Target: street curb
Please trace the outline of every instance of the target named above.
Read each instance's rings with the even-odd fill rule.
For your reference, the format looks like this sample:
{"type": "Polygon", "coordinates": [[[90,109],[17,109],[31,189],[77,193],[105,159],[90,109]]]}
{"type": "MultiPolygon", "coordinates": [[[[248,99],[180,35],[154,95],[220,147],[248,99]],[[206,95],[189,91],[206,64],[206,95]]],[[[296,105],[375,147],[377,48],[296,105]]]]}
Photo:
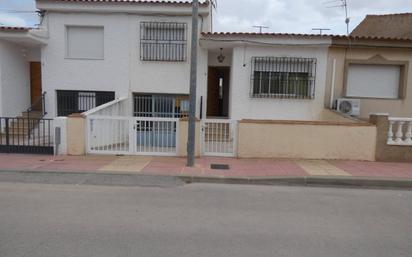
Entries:
{"type": "Polygon", "coordinates": [[[44,171],[22,170],[0,170],[0,173],[14,173],[22,175],[33,175],[37,174],[41,175],[60,176],[68,175],[99,176],[130,177],[139,178],[137,177],[145,178],[149,177],[154,178],[173,178],[178,179],[185,183],[202,183],[225,184],[252,185],[264,185],[268,186],[273,185],[309,186],[342,187],[369,188],[407,189],[412,189],[412,179],[406,178],[393,178],[371,177],[358,177],[336,176],[285,176],[260,178],[254,177],[212,177],[198,176],[176,175],[156,175],[144,173],[138,173],[120,172],[112,173],[108,172],[78,171],[44,171]]]}
{"type": "Polygon", "coordinates": [[[338,177],[324,176],[288,177],[255,178],[224,178],[188,176],[178,176],[187,183],[209,183],[232,184],[257,185],[273,185],[318,186],[348,187],[367,188],[389,188],[412,189],[412,179],[402,179],[367,177],[338,177]]]}

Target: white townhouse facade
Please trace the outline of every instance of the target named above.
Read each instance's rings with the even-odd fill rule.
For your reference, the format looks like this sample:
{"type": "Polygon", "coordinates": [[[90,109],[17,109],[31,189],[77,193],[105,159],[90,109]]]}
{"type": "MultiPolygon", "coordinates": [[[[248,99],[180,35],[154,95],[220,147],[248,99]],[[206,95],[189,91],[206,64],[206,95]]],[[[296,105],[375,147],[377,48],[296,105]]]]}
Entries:
{"type": "MultiPolygon", "coordinates": [[[[151,1],[137,0],[35,0],[41,19],[38,28],[0,27],[0,152],[27,152],[71,154],[122,154],[182,156],[186,155],[190,65],[192,1],[155,0],[151,1]]],[[[410,145],[412,120],[392,119],[389,127],[384,122],[373,124],[337,114],[330,110],[337,99],[345,96],[342,83],[345,79],[345,63],[398,65],[399,75],[406,77],[398,92],[405,91],[409,83],[407,75],[409,61],[394,61],[384,52],[377,52],[376,47],[385,48],[380,39],[341,36],[281,33],[247,33],[235,32],[221,33],[213,32],[213,5],[208,1],[202,1],[199,8],[199,25],[196,114],[198,119],[196,129],[196,155],[204,155],[252,158],[292,158],[374,160],[380,151],[377,147],[398,144],[410,145]],[[365,56],[363,41],[373,41],[371,56],[365,56]],[[346,54],[353,54],[353,60],[346,60],[346,54]],[[360,51],[355,56],[354,45],[360,51]],[[388,142],[384,142],[385,135],[389,135],[388,142]]],[[[362,74],[362,80],[348,87],[374,88],[367,72],[362,74]]],[[[368,106],[368,112],[363,112],[365,118],[375,110],[375,106],[368,106]]]]}
{"type": "MultiPolygon", "coordinates": [[[[162,2],[148,3],[144,1],[131,1],[131,3],[120,3],[116,1],[108,1],[108,3],[86,3],[82,1],[67,2],[66,1],[37,1],[37,7],[46,12],[41,27],[48,32],[48,44],[42,48],[41,54],[43,85],[43,91],[50,92],[47,99],[51,117],[68,114],[59,112],[59,98],[64,101],[64,91],[90,91],[89,95],[101,92],[109,92],[114,94],[113,98],[124,97],[131,97],[132,93],[188,95],[190,64],[188,60],[190,46],[191,16],[191,4],[186,2],[162,2]]],[[[207,3],[200,5],[199,32],[211,31],[210,7],[207,3]]],[[[199,84],[204,84],[204,74],[206,69],[205,50],[199,48],[199,84]]],[[[82,109],[90,109],[97,102],[92,105],[82,109]]]]}
{"type": "Polygon", "coordinates": [[[286,120],[319,120],[324,107],[325,84],[328,47],[331,41],[329,37],[313,35],[282,34],[270,33],[264,34],[248,33],[204,33],[200,41],[201,47],[208,49],[209,54],[208,61],[208,67],[226,67],[230,72],[228,96],[228,117],[237,120],[247,119],[286,120]],[[223,63],[216,61],[221,47],[228,56],[223,63]]]}
{"type": "MultiPolygon", "coordinates": [[[[25,110],[44,93],[46,117],[52,118],[85,111],[115,98],[124,97],[134,98],[134,113],[144,115],[156,111],[146,105],[158,103],[161,113],[186,111],[189,88],[191,21],[191,3],[184,1],[89,1],[37,0],[36,4],[42,18],[38,29],[3,28],[0,33],[0,41],[16,52],[14,59],[22,59],[24,68],[19,67],[19,63],[7,64],[9,68],[19,72],[27,81],[11,83],[20,85],[21,99],[17,100],[12,112],[3,107],[2,116],[14,116],[25,110]],[[21,44],[9,35],[17,35],[23,39],[21,44]],[[36,83],[30,75],[42,80],[36,83]],[[166,106],[173,101],[175,106],[166,106]]],[[[212,5],[207,1],[200,4],[199,25],[197,116],[201,118],[207,117],[235,119],[317,120],[322,112],[325,89],[326,67],[328,49],[332,39],[326,36],[283,34],[212,33],[212,5]]],[[[12,51],[2,49],[10,55],[12,51]]],[[[1,97],[8,98],[5,92],[1,97]]],[[[2,105],[9,105],[4,100],[2,105]]]]}

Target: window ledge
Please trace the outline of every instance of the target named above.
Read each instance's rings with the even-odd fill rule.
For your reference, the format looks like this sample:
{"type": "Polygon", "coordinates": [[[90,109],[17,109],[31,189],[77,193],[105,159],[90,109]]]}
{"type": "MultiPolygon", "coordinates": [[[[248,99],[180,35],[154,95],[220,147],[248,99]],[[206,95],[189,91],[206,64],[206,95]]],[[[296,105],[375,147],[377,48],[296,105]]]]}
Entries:
{"type": "Polygon", "coordinates": [[[75,57],[67,57],[67,56],[63,59],[72,60],[94,60],[92,61],[96,60],[101,61],[101,60],[105,60],[105,58],[91,58],[75,57]]]}

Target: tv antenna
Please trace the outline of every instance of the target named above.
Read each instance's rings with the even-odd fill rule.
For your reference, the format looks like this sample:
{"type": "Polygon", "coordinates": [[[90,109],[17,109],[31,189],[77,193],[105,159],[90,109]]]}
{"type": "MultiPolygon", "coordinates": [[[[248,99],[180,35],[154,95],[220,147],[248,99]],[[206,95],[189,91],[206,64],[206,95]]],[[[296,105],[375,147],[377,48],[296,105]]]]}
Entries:
{"type": "Polygon", "coordinates": [[[218,1],[219,0],[211,0],[211,4],[214,9],[217,9],[218,1]]]}
{"type": "Polygon", "coordinates": [[[323,31],[328,31],[331,29],[327,28],[312,28],[312,30],[319,31],[319,34],[322,35],[323,33],[323,31]]]}
{"type": "Polygon", "coordinates": [[[259,29],[259,33],[261,34],[263,30],[263,29],[267,29],[270,27],[265,26],[261,26],[257,25],[252,27],[257,28],[259,29]]]}
{"type": "Polygon", "coordinates": [[[348,16],[348,7],[347,0],[334,0],[325,2],[327,4],[332,4],[336,3],[338,5],[328,6],[328,8],[342,7],[344,9],[345,13],[345,17],[346,31],[348,36],[349,34],[349,28],[350,18],[348,16]]]}

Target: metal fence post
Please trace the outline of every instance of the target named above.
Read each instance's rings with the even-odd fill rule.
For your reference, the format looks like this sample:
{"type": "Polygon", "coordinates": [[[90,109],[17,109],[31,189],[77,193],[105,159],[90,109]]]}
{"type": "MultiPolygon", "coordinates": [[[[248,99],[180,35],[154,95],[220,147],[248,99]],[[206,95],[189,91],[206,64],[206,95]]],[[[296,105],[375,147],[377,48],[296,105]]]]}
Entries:
{"type": "Polygon", "coordinates": [[[6,140],[6,146],[8,150],[6,151],[9,152],[10,152],[10,145],[9,130],[9,118],[5,118],[5,124],[6,140]]]}

